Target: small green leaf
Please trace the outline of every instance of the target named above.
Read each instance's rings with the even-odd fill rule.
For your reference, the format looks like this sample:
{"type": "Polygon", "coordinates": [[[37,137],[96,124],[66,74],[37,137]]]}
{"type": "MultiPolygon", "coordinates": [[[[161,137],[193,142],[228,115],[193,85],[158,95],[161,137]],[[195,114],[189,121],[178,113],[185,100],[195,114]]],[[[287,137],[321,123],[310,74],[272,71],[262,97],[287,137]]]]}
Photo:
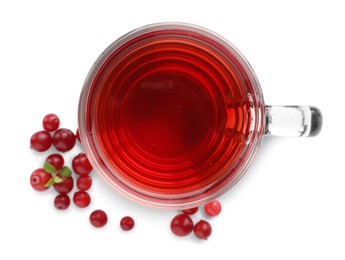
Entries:
{"type": "Polygon", "coordinates": [[[51,174],[55,172],[56,172],[56,170],[54,166],[47,162],[46,163],[45,161],[44,166],[43,168],[46,173],[51,174]]]}
{"type": "Polygon", "coordinates": [[[48,187],[50,187],[55,183],[54,178],[56,177],[51,177],[48,182],[43,186],[48,187]]]}
{"type": "Polygon", "coordinates": [[[72,173],[70,169],[68,168],[70,167],[64,166],[61,170],[60,175],[64,177],[70,177],[72,173]]]}
{"type": "Polygon", "coordinates": [[[53,182],[56,183],[62,183],[63,181],[63,179],[57,176],[54,176],[53,178],[53,182]]]}

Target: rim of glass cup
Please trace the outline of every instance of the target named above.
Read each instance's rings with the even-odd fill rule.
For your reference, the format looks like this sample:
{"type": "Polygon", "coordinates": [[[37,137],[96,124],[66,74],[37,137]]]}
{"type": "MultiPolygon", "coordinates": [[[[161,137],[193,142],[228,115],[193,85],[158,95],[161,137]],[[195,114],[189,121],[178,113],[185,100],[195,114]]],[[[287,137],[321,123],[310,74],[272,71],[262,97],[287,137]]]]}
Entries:
{"type": "Polygon", "coordinates": [[[218,197],[226,192],[238,182],[246,172],[251,164],[261,144],[265,126],[265,106],[261,89],[259,82],[255,73],[246,59],[234,45],[224,38],[211,30],[193,24],[174,22],[168,22],[166,23],[156,23],[143,26],[129,32],[116,40],[104,50],[94,63],[85,79],[79,101],[78,116],[79,131],[82,145],[88,157],[90,162],[98,175],[116,191],[128,199],[143,205],[152,207],[170,209],[185,209],[200,206],[218,197]],[[116,178],[100,157],[97,150],[97,145],[92,138],[92,126],[89,126],[90,120],[87,116],[87,109],[90,90],[94,79],[102,65],[114,51],[128,41],[140,35],[154,31],[168,29],[181,29],[196,32],[216,41],[229,50],[234,55],[246,72],[252,83],[254,93],[248,94],[250,99],[256,104],[253,107],[257,108],[251,110],[252,122],[251,129],[252,133],[247,140],[247,145],[243,152],[243,157],[248,158],[244,160],[241,159],[236,167],[236,172],[215,186],[199,194],[183,194],[185,197],[176,197],[164,195],[158,197],[156,193],[144,192],[139,189],[135,190],[116,178]]]}

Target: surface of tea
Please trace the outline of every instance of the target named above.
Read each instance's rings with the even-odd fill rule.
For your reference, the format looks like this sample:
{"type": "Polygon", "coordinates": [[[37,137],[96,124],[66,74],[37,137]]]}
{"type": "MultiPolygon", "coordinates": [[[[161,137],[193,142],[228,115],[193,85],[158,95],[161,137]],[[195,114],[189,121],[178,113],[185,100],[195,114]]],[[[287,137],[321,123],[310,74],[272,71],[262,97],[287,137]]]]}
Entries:
{"type": "Polygon", "coordinates": [[[93,117],[92,127],[93,139],[99,146],[99,152],[106,167],[115,169],[112,173],[117,179],[131,187],[139,187],[149,194],[156,193],[164,195],[194,194],[198,191],[205,191],[231,175],[231,170],[237,166],[238,160],[243,154],[249,130],[250,110],[247,97],[250,81],[233,55],[227,50],[212,39],[199,34],[181,30],[164,30],[156,32],[151,32],[133,39],[121,46],[105,61],[96,76],[90,92],[93,98],[88,111],[93,117]]]}

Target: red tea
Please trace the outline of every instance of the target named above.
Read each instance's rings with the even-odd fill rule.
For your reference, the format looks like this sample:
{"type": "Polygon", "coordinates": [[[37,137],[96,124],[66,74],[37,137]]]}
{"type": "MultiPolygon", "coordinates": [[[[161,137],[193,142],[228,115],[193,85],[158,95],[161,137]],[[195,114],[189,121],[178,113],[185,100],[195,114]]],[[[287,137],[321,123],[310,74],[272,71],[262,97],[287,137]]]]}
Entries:
{"type": "Polygon", "coordinates": [[[250,94],[253,87],[245,69],[238,63],[238,58],[213,37],[187,30],[167,28],[163,30],[150,31],[132,38],[115,49],[100,67],[93,80],[90,90],[87,108],[88,118],[92,118],[88,131],[92,133],[92,138],[98,147],[97,151],[105,167],[113,170],[112,174],[117,180],[134,189],[139,188],[148,194],[160,194],[164,196],[184,194],[192,195],[209,189],[226,179],[231,178],[232,171],[238,166],[239,161],[244,155],[247,139],[250,134],[251,108],[250,94]]]}

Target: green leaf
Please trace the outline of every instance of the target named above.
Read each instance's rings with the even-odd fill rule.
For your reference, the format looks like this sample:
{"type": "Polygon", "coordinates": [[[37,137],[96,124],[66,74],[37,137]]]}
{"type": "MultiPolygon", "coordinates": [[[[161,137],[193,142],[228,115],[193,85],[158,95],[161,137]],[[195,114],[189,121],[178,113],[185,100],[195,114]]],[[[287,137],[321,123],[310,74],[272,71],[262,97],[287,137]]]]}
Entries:
{"type": "Polygon", "coordinates": [[[56,183],[62,183],[63,181],[63,179],[57,176],[54,176],[53,178],[53,182],[56,183]]]}
{"type": "Polygon", "coordinates": [[[61,170],[60,175],[64,177],[70,177],[72,173],[70,169],[68,168],[70,167],[64,166],[61,170]]]}
{"type": "Polygon", "coordinates": [[[56,177],[51,177],[53,178],[50,178],[48,182],[43,186],[47,187],[50,187],[55,183],[54,178],[56,177]]]}
{"type": "Polygon", "coordinates": [[[56,172],[56,170],[54,166],[47,162],[45,162],[43,168],[46,173],[51,174],[55,172],[56,172]]]}

